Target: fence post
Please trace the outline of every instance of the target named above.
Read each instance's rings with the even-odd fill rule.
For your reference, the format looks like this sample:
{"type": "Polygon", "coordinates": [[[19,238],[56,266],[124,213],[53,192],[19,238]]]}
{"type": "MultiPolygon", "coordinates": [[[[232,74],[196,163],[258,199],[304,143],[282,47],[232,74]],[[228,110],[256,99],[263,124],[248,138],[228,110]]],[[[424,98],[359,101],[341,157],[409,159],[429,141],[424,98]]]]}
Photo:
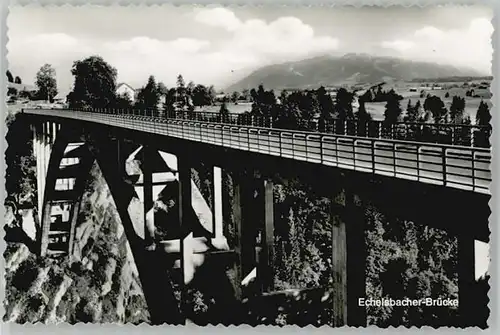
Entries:
{"type": "Polygon", "coordinates": [[[372,173],[375,173],[376,166],[375,147],[375,140],[371,140],[371,148],[372,166],[372,173]]]}
{"type": "Polygon", "coordinates": [[[472,160],[471,164],[472,170],[472,190],[474,191],[476,187],[475,182],[475,153],[473,149],[472,151],[472,160]]]}
{"type": "Polygon", "coordinates": [[[446,173],[446,149],[444,146],[442,149],[442,162],[443,180],[443,186],[446,186],[446,182],[447,178],[446,173]]]}

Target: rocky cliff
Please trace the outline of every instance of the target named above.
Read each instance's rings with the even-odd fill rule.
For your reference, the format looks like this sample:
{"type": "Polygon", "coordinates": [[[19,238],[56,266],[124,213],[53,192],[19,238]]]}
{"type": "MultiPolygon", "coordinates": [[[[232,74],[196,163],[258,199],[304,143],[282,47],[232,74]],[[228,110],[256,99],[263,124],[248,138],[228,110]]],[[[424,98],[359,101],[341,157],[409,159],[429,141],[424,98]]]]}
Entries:
{"type": "MultiPolygon", "coordinates": [[[[82,202],[75,234],[74,257],[70,260],[37,259],[25,243],[12,239],[8,243],[5,254],[6,268],[6,297],[5,301],[6,313],[3,320],[21,323],[48,322],[104,322],[137,323],[149,320],[149,315],[135,263],[109,190],[98,166],[94,165],[82,202]]],[[[20,226],[22,218],[7,214],[10,226],[20,226]]]]}

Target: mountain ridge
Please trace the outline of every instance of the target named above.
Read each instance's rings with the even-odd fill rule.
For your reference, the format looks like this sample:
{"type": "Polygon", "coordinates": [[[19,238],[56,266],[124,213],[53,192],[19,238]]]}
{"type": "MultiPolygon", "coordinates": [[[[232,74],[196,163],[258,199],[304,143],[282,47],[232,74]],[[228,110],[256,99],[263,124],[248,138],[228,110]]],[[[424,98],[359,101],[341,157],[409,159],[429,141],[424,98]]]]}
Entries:
{"type": "Polygon", "coordinates": [[[268,89],[302,89],[313,88],[321,86],[336,86],[344,84],[371,84],[383,81],[410,81],[416,78],[433,78],[459,76],[484,76],[485,74],[471,68],[420,61],[413,61],[401,58],[386,56],[376,56],[367,54],[347,53],[342,56],[332,55],[323,55],[297,61],[292,61],[264,66],[252,72],[247,76],[225,88],[227,92],[238,91],[255,88],[262,84],[268,89]]]}

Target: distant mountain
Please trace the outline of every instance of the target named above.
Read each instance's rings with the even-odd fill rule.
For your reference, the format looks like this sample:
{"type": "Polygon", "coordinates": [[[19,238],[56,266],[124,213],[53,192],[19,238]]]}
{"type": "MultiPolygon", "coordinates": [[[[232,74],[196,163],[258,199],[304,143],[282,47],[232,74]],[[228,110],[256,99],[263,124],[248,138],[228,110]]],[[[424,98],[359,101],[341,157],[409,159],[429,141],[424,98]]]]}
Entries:
{"type": "Polygon", "coordinates": [[[226,92],[238,91],[255,88],[262,83],[267,89],[306,88],[313,88],[321,86],[334,86],[342,84],[372,84],[383,81],[389,81],[411,80],[417,78],[434,78],[458,76],[483,76],[484,74],[472,69],[423,62],[419,62],[390,57],[371,56],[366,54],[354,54],[350,53],[340,57],[327,55],[299,61],[273,65],[263,67],[255,71],[248,76],[228,87],[226,92]]]}

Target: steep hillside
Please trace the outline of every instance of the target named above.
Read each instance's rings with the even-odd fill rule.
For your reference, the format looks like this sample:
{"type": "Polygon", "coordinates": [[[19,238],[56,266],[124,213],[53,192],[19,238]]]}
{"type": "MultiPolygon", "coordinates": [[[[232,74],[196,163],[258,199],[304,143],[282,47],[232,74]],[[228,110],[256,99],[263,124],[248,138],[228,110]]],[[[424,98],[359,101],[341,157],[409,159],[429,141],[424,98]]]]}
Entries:
{"type": "Polygon", "coordinates": [[[92,170],[91,186],[84,195],[79,223],[76,233],[78,239],[76,256],[72,262],[37,258],[23,242],[8,241],[5,254],[6,268],[6,298],[4,302],[6,310],[4,320],[20,323],[49,322],[128,322],[137,323],[149,320],[149,315],[135,263],[108,188],[97,165],[92,170]]]}
{"type": "Polygon", "coordinates": [[[416,78],[432,78],[458,76],[475,76],[484,75],[472,69],[459,68],[452,66],[413,61],[389,57],[377,57],[364,54],[347,54],[341,57],[324,56],[293,62],[268,66],[258,69],[245,78],[227,88],[228,92],[254,88],[261,84],[270,89],[297,88],[312,88],[320,86],[332,86],[342,84],[375,83],[382,81],[401,80],[410,80],[416,78]]]}

